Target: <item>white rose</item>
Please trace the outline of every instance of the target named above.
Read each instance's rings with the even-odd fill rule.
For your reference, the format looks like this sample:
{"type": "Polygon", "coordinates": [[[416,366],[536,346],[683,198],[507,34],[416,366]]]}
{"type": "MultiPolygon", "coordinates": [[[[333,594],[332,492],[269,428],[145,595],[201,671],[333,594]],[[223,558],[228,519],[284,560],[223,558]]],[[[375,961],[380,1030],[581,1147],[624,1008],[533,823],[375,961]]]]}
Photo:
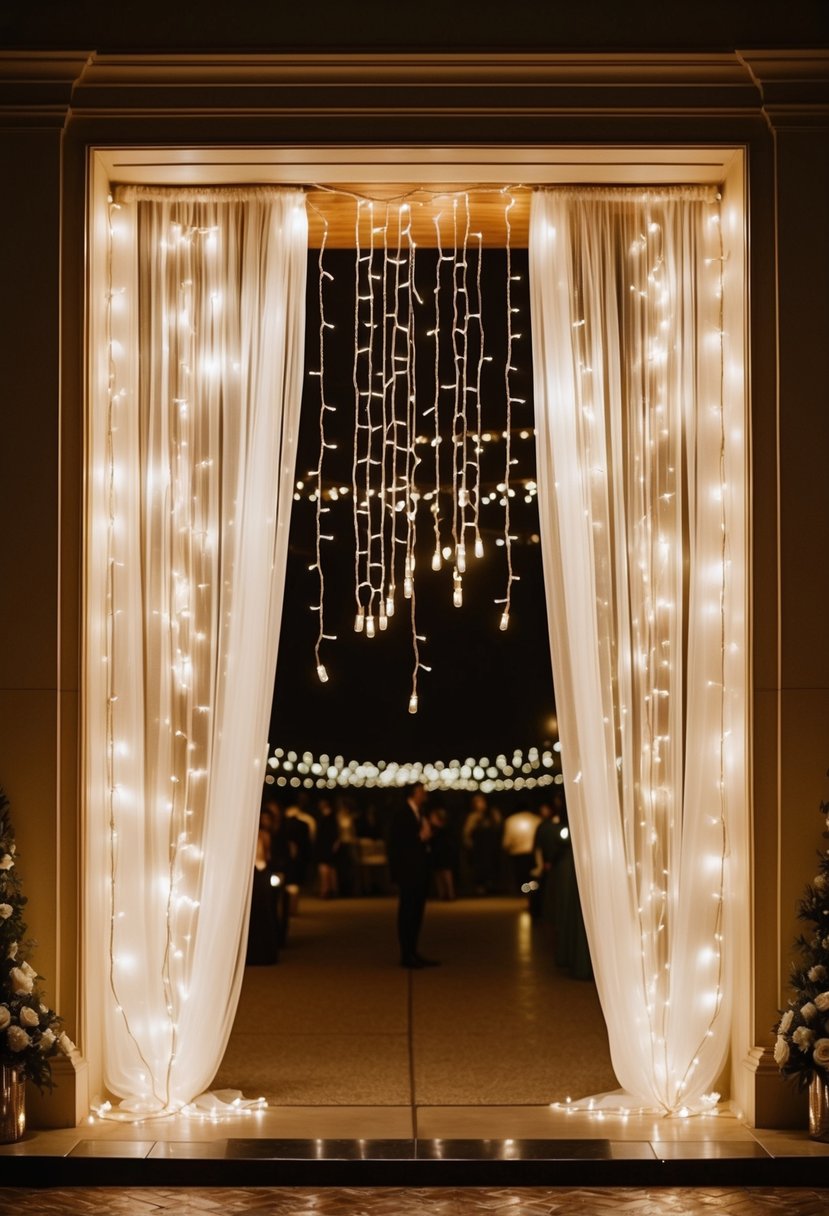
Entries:
{"type": "Polygon", "coordinates": [[[788,1032],[791,1027],[794,1015],[792,1010],[788,1009],[782,1016],[779,1027],[778,1034],[784,1034],[788,1032]]]}
{"type": "Polygon", "coordinates": [[[12,906],[6,903],[0,903],[0,919],[8,919],[12,915],[13,911],[12,906]]]}
{"type": "Polygon", "coordinates": [[[7,953],[7,957],[12,960],[16,959],[18,951],[18,942],[15,941],[10,945],[7,953]]]}
{"type": "Polygon", "coordinates": [[[27,1006],[20,1008],[19,1019],[21,1025],[28,1028],[33,1028],[39,1026],[39,1020],[37,1012],[27,1006]]]}
{"type": "Polygon", "coordinates": [[[829,1038],[824,1037],[817,1040],[814,1045],[813,1058],[815,1064],[825,1068],[829,1068],[829,1038]]]}
{"type": "Polygon", "coordinates": [[[0,860],[0,871],[7,871],[13,867],[14,863],[13,857],[6,852],[0,860]]]}
{"type": "Polygon", "coordinates": [[[810,1023],[817,1013],[817,1009],[815,1004],[811,1002],[808,1002],[801,1007],[801,1014],[804,1020],[810,1023]]]}
{"type": "Polygon", "coordinates": [[[45,1051],[49,1050],[55,1042],[55,1036],[51,1028],[47,1028],[42,1034],[39,1043],[40,1050],[45,1051]]]}
{"type": "Polygon", "coordinates": [[[788,1061],[790,1056],[790,1049],[787,1041],[782,1035],[777,1037],[774,1049],[774,1059],[778,1066],[782,1068],[788,1061]]]}
{"type": "Polygon", "coordinates": [[[21,969],[25,975],[34,980],[37,975],[36,971],[31,967],[29,963],[25,961],[21,963],[21,969]]]}
{"type": "Polygon", "coordinates": [[[810,1049],[815,1038],[815,1032],[805,1027],[801,1026],[796,1029],[792,1035],[792,1040],[801,1051],[806,1052],[810,1049]]]}
{"type": "Polygon", "coordinates": [[[15,995],[27,995],[31,993],[33,988],[33,980],[22,968],[14,967],[9,971],[9,976],[12,983],[13,991],[15,995]]]}
{"type": "Polygon", "coordinates": [[[809,969],[807,974],[810,981],[815,982],[819,982],[825,980],[827,977],[827,971],[825,966],[821,965],[816,965],[809,969]]]}
{"type": "Polygon", "coordinates": [[[15,1052],[21,1052],[31,1045],[31,1038],[20,1026],[12,1025],[7,1032],[7,1042],[10,1049],[15,1052]]]}
{"type": "Polygon", "coordinates": [[[827,991],[816,995],[814,1003],[817,1009],[821,1012],[825,1012],[829,1011],[829,991],[827,991]]]}
{"type": "Polygon", "coordinates": [[[65,1032],[62,1032],[58,1038],[58,1047],[65,1055],[70,1056],[76,1049],[74,1044],[65,1032]]]}
{"type": "Polygon", "coordinates": [[[4,1030],[10,1025],[11,1019],[10,1009],[5,1005],[0,1005],[0,1031],[4,1030]]]}

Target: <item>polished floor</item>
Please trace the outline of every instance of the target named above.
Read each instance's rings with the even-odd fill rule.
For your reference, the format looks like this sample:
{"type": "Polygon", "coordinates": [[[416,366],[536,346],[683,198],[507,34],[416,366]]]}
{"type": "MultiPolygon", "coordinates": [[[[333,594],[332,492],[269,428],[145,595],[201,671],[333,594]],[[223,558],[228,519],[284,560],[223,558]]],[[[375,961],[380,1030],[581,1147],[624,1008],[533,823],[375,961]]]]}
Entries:
{"type": "Polygon", "coordinates": [[[412,973],[399,968],[395,936],[395,900],[383,898],[334,901],[304,900],[290,930],[289,941],[277,966],[248,968],[232,1036],[215,1084],[261,1094],[277,1105],[373,1105],[422,1111],[414,1130],[432,1136],[432,1107],[541,1105],[615,1088],[606,1032],[594,985],[573,979],[554,967],[548,927],[532,923],[521,899],[498,898],[429,904],[422,939],[423,954],[440,959],[442,966],[412,973]]]}
{"type": "MultiPolygon", "coordinates": [[[[736,1211],[806,1211],[818,1208],[781,1206],[783,1191],[757,1192],[756,1187],[821,1187],[829,1177],[829,1144],[813,1142],[802,1132],[750,1130],[726,1107],[705,1116],[683,1119],[586,1113],[556,1104],[615,1086],[594,986],[555,971],[544,927],[532,925],[519,900],[481,900],[429,906],[422,948],[443,965],[412,973],[397,966],[393,900],[305,902],[278,966],[248,969],[233,1034],[214,1086],[240,1088],[249,1096],[267,1096],[269,1107],[220,1122],[178,1116],[130,1123],[94,1118],[77,1128],[29,1132],[19,1144],[0,1147],[0,1185],[144,1188],[148,1212],[170,1204],[150,1198],[150,1188],[177,1187],[182,1202],[206,1211],[207,1203],[191,1198],[191,1187],[240,1187],[238,1204],[290,1212],[416,1212],[424,1191],[376,1188],[428,1188],[447,1214],[469,1210],[449,1187],[476,1186],[477,1205],[520,1212],[603,1210],[559,1202],[564,1187],[650,1187],[727,1186],[736,1211]],[[352,1186],[360,1186],[365,1206],[337,1208],[333,1196],[352,1186]]],[[[705,1211],[708,1192],[694,1192],[697,1206],[659,1207],[668,1193],[637,1190],[632,1212],[705,1211]]],[[[61,1212],[59,1193],[52,1190],[55,1208],[26,1209],[61,1212]]]]}

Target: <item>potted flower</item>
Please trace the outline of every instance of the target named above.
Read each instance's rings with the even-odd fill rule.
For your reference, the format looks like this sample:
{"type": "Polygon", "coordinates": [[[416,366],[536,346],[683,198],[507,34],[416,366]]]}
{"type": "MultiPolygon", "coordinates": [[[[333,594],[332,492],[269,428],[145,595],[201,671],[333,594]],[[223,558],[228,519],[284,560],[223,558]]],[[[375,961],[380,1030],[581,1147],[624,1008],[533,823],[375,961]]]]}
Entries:
{"type": "Polygon", "coordinates": [[[39,986],[40,978],[26,958],[33,944],[25,940],[26,927],[21,914],[27,899],[22,894],[18,872],[16,848],[5,794],[0,789],[0,1142],[19,1140],[25,1129],[25,1081],[30,1080],[40,1089],[51,1088],[51,1058],[59,1053],[69,1055],[75,1048],[61,1028],[61,1019],[44,1003],[39,986]]]}
{"type": "MultiPolygon", "coordinates": [[[[809,1089],[809,1128],[812,1138],[829,1139],[829,850],[819,852],[818,872],[798,905],[797,916],[810,927],[796,939],[798,958],[793,965],[791,984],[793,994],[777,1025],[774,1057],[783,1076],[795,1082],[800,1089],[809,1089]]],[[[829,802],[819,805],[825,826],[829,829],[829,802]]],[[[829,831],[824,830],[823,837],[829,840],[829,831]]]]}

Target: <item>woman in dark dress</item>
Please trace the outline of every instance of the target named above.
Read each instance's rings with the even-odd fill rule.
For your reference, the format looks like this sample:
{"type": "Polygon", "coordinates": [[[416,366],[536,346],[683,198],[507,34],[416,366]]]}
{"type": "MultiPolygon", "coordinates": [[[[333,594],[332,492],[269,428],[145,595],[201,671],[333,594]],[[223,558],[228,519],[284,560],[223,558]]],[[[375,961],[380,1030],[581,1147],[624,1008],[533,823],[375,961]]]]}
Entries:
{"type": "Polygon", "coordinates": [[[276,875],[271,863],[271,825],[269,812],[263,810],[261,813],[253,875],[253,883],[246,960],[246,965],[269,965],[277,962],[279,954],[279,923],[275,890],[272,881],[276,875]]]}
{"type": "Polygon", "coordinates": [[[329,799],[323,797],[317,806],[318,817],[315,852],[319,881],[319,893],[321,898],[326,899],[334,897],[337,893],[337,856],[340,845],[340,827],[334,807],[329,799]]]}

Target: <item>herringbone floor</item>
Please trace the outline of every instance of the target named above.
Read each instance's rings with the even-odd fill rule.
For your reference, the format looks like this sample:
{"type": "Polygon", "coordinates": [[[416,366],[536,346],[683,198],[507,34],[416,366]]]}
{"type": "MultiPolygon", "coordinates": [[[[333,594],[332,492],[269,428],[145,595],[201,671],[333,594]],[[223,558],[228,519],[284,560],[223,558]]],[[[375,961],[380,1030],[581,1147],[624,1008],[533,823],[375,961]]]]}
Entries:
{"type": "Polygon", "coordinates": [[[259,1188],[194,1190],[144,1189],[132,1191],[97,1188],[53,1190],[0,1189],[0,1214],[35,1216],[132,1216],[160,1216],[175,1210],[175,1216],[207,1216],[211,1213],[259,1213],[277,1216],[426,1216],[537,1216],[626,1212],[630,1216],[713,1216],[714,1212],[735,1216],[823,1216],[829,1205],[829,1190],[749,1188],[579,1189],[471,1189],[449,1188],[409,1189],[386,1188],[274,1189],[259,1188]]]}

